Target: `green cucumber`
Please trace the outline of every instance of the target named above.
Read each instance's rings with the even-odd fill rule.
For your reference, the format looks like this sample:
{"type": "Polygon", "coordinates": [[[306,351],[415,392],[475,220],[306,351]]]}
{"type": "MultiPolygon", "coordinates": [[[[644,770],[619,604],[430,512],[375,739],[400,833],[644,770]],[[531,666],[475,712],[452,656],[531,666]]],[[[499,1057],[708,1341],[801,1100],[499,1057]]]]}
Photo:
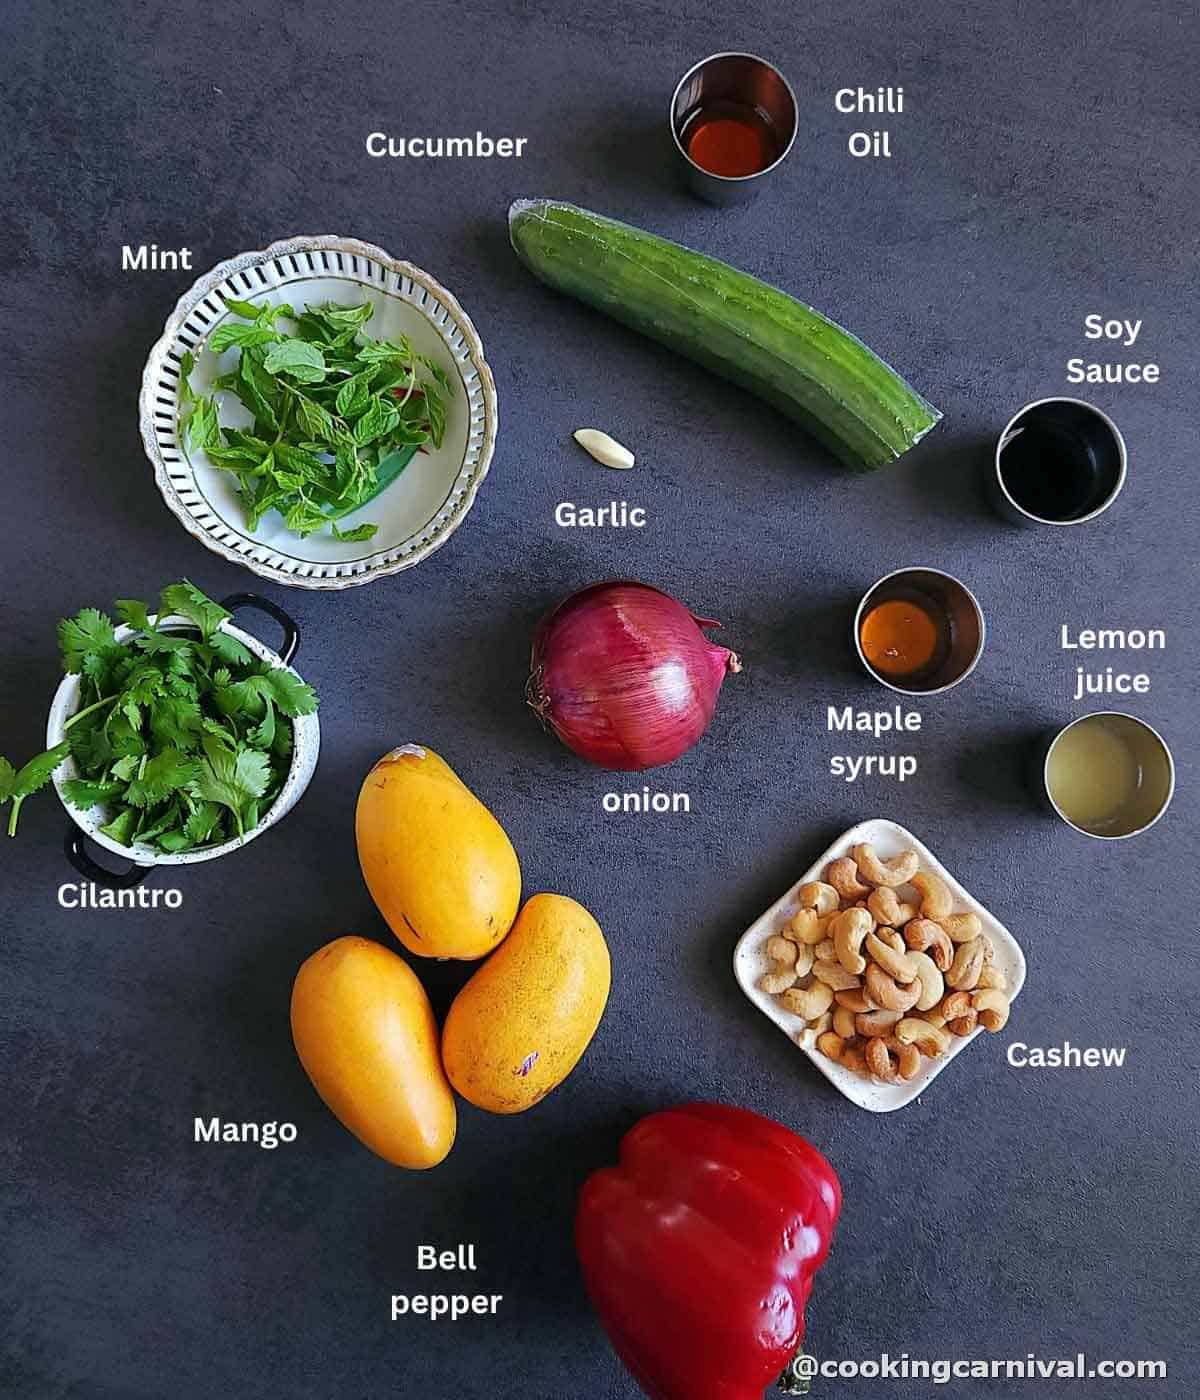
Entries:
{"type": "Polygon", "coordinates": [[[936,425],[942,415],[861,341],[816,311],[783,292],[721,262],[657,236],[564,202],[518,199],[509,209],[510,239],[519,258],[541,281],[594,307],[753,392],[808,429],[845,464],[858,471],[871,471],[899,457],[936,425]]]}

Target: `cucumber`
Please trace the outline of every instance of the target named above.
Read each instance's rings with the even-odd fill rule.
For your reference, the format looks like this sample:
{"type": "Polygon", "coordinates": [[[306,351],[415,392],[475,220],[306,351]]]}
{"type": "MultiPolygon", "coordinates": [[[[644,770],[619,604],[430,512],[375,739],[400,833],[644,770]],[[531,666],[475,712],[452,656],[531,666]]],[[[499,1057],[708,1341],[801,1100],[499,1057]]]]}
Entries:
{"type": "Polygon", "coordinates": [[[942,415],[861,341],[816,311],[783,292],[721,262],[670,241],[564,202],[518,199],[509,209],[510,239],[519,258],[541,281],[594,307],[753,392],[811,431],[839,460],[857,471],[870,471],[898,458],[934,427],[942,415]]]}

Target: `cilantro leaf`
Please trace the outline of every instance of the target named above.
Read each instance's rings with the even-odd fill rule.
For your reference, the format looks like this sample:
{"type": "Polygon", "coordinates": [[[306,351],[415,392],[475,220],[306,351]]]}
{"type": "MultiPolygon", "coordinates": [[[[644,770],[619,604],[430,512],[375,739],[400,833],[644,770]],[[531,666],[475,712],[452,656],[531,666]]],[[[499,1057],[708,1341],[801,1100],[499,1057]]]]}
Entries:
{"type": "Polygon", "coordinates": [[[127,846],[131,844],[137,820],[137,813],[135,809],[128,807],[122,807],[118,813],[109,823],[100,827],[99,831],[120,845],[127,846]]]}
{"type": "Polygon", "coordinates": [[[53,773],[70,752],[69,742],[64,741],[44,753],[35,757],[14,773],[10,764],[4,761],[4,767],[0,774],[6,799],[12,802],[8,831],[10,837],[15,835],[21,806],[24,799],[40,790],[49,780],[53,773]]]}
{"type": "Polygon", "coordinates": [[[218,630],[214,632],[207,642],[215,657],[231,666],[238,665],[250,665],[253,661],[252,655],[240,641],[227,632],[218,630]]]}
{"type": "Polygon", "coordinates": [[[15,786],[16,771],[13,766],[6,758],[0,757],[0,803],[6,802],[12,797],[15,786]]]}
{"type": "Polygon", "coordinates": [[[197,762],[178,750],[168,747],[141,765],[139,775],[129,784],[125,800],[134,807],[146,808],[162,801],[173,792],[187,786],[195,779],[198,769],[197,762]]]}
{"type": "Polygon", "coordinates": [[[288,669],[281,667],[272,667],[261,674],[259,678],[281,711],[290,718],[315,712],[318,706],[318,699],[314,690],[288,669]]]}
{"type": "Polygon", "coordinates": [[[123,783],[116,781],[100,782],[83,779],[69,779],[63,785],[63,793],[70,805],[78,809],[86,811],[97,805],[106,804],[121,796],[124,789],[123,783]]]}
{"type": "Polygon", "coordinates": [[[120,620],[129,626],[144,632],[150,632],[155,630],[155,625],[151,622],[147,609],[146,604],[138,600],[123,599],[116,602],[115,609],[120,620]]]}
{"type": "Polygon", "coordinates": [[[65,669],[68,673],[77,674],[83,671],[85,661],[89,656],[98,657],[108,652],[117,645],[112,620],[95,608],[85,608],[75,618],[60,622],[58,628],[58,641],[65,669]]]}
{"type": "Polygon", "coordinates": [[[204,757],[199,766],[199,771],[190,788],[192,795],[202,801],[216,802],[233,812],[239,836],[244,834],[248,809],[266,790],[270,775],[269,761],[264,753],[243,747],[234,754],[210,737],[206,737],[202,742],[204,757]]]}
{"type": "Polygon", "coordinates": [[[209,641],[221,623],[232,615],[204,594],[186,579],[163,588],[160,600],[160,616],[177,614],[188,619],[199,629],[205,641],[209,641]]]}
{"type": "Polygon", "coordinates": [[[202,801],[193,808],[183,826],[183,834],[192,845],[201,846],[207,842],[222,816],[222,809],[217,803],[202,801]]]}

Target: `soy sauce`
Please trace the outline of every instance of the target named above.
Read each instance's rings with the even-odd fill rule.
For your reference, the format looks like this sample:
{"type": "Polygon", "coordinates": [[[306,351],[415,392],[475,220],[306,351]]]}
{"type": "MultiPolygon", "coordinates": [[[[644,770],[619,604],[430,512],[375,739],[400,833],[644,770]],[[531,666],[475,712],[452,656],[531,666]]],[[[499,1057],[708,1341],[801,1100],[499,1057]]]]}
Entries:
{"type": "Polygon", "coordinates": [[[1098,505],[1103,492],[1099,466],[1087,442],[1068,427],[1033,416],[1027,423],[1013,432],[1001,448],[999,467],[1004,486],[1017,505],[1030,514],[1045,520],[1063,522],[1081,518],[1098,505]]]}
{"type": "Polygon", "coordinates": [[[703,103],[688,114],[681,128],[681,141],[690,159],[709,174],[729,178],[737,178],[757,174],[775,162],[781,152],[781,145],[775,129],[766,114],[756,107],[724,99],[713,99],[703,103]]]}

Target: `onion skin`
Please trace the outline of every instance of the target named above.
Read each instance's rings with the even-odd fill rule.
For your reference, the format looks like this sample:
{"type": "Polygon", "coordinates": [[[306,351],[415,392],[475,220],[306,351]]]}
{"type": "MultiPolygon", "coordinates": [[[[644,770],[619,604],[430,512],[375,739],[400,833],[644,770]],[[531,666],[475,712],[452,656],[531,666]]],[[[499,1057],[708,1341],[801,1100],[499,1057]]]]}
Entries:
{"type": "Polygon", "coordinates": [[[742,669],[736,654],[709,641],[701,629],[720,627],[718,622],[697,617],[666,593],[636,581],[618,580],[596,583],[568,597],[543,618],[534,636],[527,699],[544,723],[577,755],[603,768],[635,772],[673,762],[700,740],[712,718],[724,676],[742,669]]]}

